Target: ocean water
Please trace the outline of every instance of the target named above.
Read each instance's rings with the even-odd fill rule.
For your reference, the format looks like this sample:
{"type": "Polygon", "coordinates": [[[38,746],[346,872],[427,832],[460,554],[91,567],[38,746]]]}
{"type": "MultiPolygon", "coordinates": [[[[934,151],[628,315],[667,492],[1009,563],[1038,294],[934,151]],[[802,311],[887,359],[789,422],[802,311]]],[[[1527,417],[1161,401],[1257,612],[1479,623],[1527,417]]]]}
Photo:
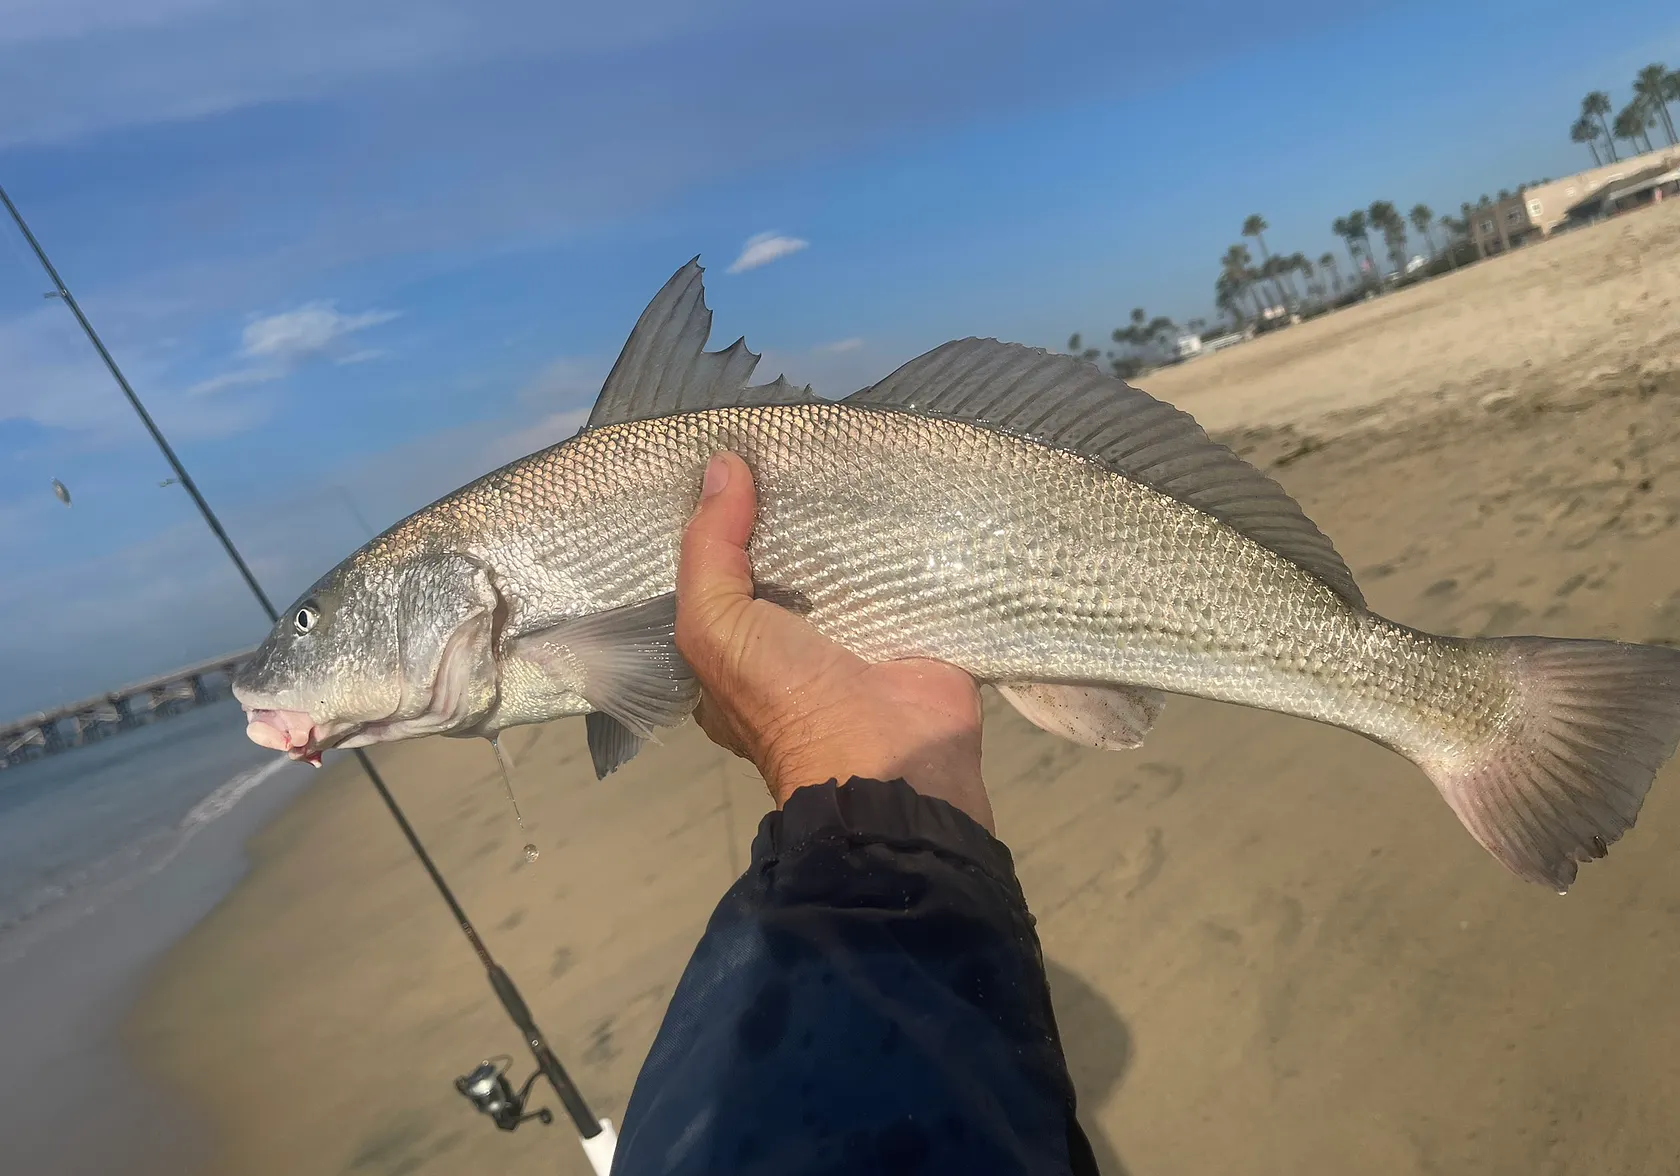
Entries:
{"type": "Polygon", "coordinates": [[[238,706],[229,699],[64,753],[0,771],[0,1043],[0,1154],[23,1170],[58,1174],[184,1172],[204,1156],[205,1137],[190,1113],[148,1082],[116,1045],[115,1034],[149,967],[224,896],[244,871],[243,842],[299,792],[312,771],[248,742],[238,706]]]}
{"type": "Polygon", "coordinates": [[[230,700],[202,707],[77,749],[0,771],[0,961],[18,956],[36,936],[27,933],[31,924],[47,918],[58,928],[96,910],[170,866],[192,840],[267,783],[295,768],[280,756],[248,742],[238,706],[230,700]]]}

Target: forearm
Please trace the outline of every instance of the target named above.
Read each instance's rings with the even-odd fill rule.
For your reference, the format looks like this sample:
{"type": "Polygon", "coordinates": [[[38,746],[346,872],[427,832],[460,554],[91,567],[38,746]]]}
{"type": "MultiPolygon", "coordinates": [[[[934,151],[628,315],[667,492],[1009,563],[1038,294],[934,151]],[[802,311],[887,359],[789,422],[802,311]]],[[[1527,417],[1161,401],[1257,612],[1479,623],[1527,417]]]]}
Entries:
{"type": "Polygon", "coordinates": [[[854,780],[798,789],[760,826],[751,866],[720,903],[675,994],[627,1109],[615,1172],[628,1176],[654,1172],[878,1170],[895,1158],[923,1157],[926,1171],[1092,1172],[1054,1022],[1039,946],[1006,847],[946,802],[918,795],[899,781],[854,780]]]}

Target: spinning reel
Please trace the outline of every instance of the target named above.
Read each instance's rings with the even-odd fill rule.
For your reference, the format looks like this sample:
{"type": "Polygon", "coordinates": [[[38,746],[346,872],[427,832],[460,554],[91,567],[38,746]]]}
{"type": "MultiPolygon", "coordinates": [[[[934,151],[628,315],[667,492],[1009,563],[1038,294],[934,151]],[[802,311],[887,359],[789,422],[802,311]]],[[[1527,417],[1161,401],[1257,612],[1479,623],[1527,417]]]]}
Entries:
{"type": "Polygon", "coordinates": [[[538,1068],[516,1092],[507,1078],[506,1071],[512,1060],[506,1054],[480,1063],[471,1073],[454,1079],[455,1088],[480,1111],[490,1117],[498,1129],[511,1132],[528,1119],[535,1119],[548,1126],[553,1120],[552,1112],[546,1108],[526,1112],[525,1107],[532,1088],[542,1071],[538,1068]]]}

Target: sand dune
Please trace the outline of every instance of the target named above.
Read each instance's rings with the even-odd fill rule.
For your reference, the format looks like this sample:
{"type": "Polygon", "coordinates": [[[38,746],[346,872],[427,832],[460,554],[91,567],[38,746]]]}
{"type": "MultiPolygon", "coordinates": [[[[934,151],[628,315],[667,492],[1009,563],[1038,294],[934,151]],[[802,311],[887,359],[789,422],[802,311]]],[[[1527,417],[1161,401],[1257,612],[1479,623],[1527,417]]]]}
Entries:
{"type": "MultiPolygon", "coordinates": [[[[1144,749],[1123,755],[1086,751],[1039,733],[992,700],[985,753],[999,821],[1038,919],[1086,1123],[1110,1173],[1649,1173],[1680,1171],[1674,1102],[1680,1091],[1680,870],[1680,768],[1667,768],[1635,829],[1563,899],[1510,877],[1474,843],[1416,768],[1354,735],[1278,716],[1176,698],[1144,749]]],[[[1340,547],[1377,611],[1416,626],[1460,634],[1534,632],[1680,643],[1680,325],[1671,303],[1680,278],[1680,208],[1659,206],[1141,380],[1278,475],[1340,547]]],[[[250,878],[172,954],[128,1025],[131,1049],[202,1108],[218,1132],[218,1173],[587,1173],[565,1125],[498,1134],[451,1089],[450,1079],[489,1053],[521,1053],[475,962],[370,789],[342,764],[257,840],[250,878]]],[[[617,1119],[681,967],[716,899],[740,868],[766,798],[751,770],[711,749],[690,725],[604,784],[593,781],[577,721],[512,734],[521,800],[543,856],[529,865],[484,744],[437,741],[377,753],[412,817],[599,1112],[617,1119]]]]}

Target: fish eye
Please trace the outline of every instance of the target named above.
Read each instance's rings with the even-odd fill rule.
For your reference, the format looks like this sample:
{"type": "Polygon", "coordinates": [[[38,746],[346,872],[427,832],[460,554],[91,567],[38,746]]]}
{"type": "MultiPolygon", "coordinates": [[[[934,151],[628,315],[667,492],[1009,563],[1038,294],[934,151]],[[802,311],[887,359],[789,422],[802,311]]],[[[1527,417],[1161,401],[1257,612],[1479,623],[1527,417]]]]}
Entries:
{"type": "Polygon", "coordinates": [[[320,614],[319,608],[312,602],[308,602],[298,607],[293,617],[294,628],[298,634],[303,635],[309,633],[318,621],[320,614]]]}

